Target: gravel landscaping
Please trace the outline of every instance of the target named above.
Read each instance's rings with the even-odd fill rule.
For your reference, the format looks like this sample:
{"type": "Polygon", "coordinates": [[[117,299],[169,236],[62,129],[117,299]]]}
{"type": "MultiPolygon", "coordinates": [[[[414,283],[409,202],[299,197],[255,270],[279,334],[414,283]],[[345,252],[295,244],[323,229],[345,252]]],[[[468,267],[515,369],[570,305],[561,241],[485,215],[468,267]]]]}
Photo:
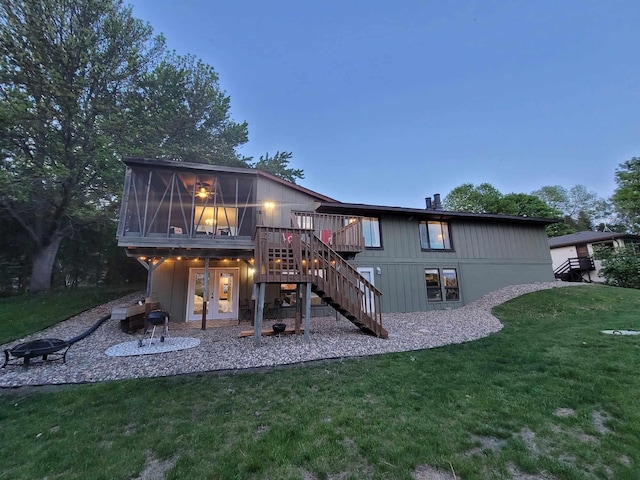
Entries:
{"type": "MultiPolygon", "coordinates": [[[[131,378],[165,376],[208,371],[245,369],[297,363],[323,359],[351,357],[423,349],[470,341],[485,337],[500,330],[503,325],[490,313],[493,307],[515,297],[537,290],[559,287],[586,285],[577,283],[549,282],[506,287],[491,293],[472,303],[457,309],[440,311],[384,314],[382,323],[389,333],[389,338],[385,340],[366,335],[344,318],[326,317],[311,319],[311,341],[306,343],[303,335],[264,336],[260,347],[255,346],[253,337],[238,338],[239,331],[253,328],[245,321],[238,325],[210,328],[204,331],[197,328],[189,329],[181,325],[170,326],[170,330],[175,336],[197,339],[201,343],[194,348],[157,354],[120,357],[107,356],[105,352],[114,345],[139,339],[142,334],[130,335],[122,332],[117,321],[108,320],[89,337],[73,345],[68,351],[65,364],[58,361],[48,362],[33,358],[31,367],[27,370],[15,365],[0,369],[0,387],[96,382],[131,378]]],[[[140,298],[140,294],[134,294],[97,307],[35,334],[1,346],[1,351],[23,342],[39,338],[59,338],[67,340],[87,329],[100,317],[110,312],[112,307],[130,305],[140,298]]],[[[272,322],[265,322],[264,327],[268,328],[272,322]]]]}

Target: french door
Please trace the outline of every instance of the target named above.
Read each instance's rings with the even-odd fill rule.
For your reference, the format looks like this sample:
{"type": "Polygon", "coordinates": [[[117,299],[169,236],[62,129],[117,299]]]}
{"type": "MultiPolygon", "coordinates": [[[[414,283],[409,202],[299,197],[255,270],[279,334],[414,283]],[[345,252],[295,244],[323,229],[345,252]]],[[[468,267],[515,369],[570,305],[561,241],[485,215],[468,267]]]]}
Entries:
{"type": "MultiPolygon", "coordinates": [[[[209,268],[209,294],[207,306],[207,320],[238,319],[239,277],[239,268],[209,268]]],[[[194,321],[201,320],[203,308],[205,271],[203,268],[191,268],[189,272],[189,279],[187,309],[186,321],[194,321]]]]}

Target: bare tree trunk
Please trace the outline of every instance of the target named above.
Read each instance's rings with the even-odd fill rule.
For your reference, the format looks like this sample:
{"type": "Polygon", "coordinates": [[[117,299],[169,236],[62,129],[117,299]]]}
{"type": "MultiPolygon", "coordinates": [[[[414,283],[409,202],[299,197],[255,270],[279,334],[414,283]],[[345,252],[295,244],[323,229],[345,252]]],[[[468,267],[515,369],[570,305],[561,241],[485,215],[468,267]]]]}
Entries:
{"type": "Polygon", "coordinates": [[[57,253],[61,243],[62,236],[58,234],[54,234],[51,242],[46,246],[37,251],[34,256],[33,261],[30,282],[30,292],[35,293],[46,292],[50,290],[53,267],[57,253]]]}

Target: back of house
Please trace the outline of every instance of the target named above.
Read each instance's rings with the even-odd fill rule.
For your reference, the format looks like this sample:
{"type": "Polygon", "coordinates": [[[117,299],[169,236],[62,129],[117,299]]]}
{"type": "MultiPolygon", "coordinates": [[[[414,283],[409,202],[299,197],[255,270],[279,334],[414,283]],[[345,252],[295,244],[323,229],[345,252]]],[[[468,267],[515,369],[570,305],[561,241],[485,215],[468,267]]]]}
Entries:
{"type": "Polygon", "coordinates": [[[118,231],[118,244],[149,269],[148,295],[161,304],[175,322],[203,321],[225,322],[252,318],[258,294],[263,287],[264,312],[275,317],[293,316],[299,308],[305,286],[310,286],[310,316],[327,316],[336,310],[366,331],[383,336],[381,313],[422,311],[463,306],[489,292],[508,285],[554,280],[545,228],[553,220],[510,216],[461,213],[443,211],[437,198],[423,209],[343,203],[259,170],[186,163],[178,161],[124,157],[127,168],[118,231]]]}

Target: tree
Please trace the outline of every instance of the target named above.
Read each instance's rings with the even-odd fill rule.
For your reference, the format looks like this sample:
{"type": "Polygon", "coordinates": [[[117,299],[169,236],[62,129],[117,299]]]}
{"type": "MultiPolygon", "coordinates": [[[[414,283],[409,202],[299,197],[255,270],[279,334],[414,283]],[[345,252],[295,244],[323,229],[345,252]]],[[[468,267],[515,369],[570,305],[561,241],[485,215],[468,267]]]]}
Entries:
{"type": "Polygon", "coordinates": [[[621,287],[632,288],[640,288],[640,250],[637,244],[626,244],[622,247],[614,248],[599,248],[596,252],[595,258],[602,260],[600,275],[604,277],[607,284],[621,287]]]}
{"type": "Polygon", "coordinates": [[[640,233],[640,157],[634,157],[620,165],[616,171],[615,176],[617,187],[614,192],[612,199],[616,209],[632,232],[640,233]]]}
{"type": "Polygon", "coordinates": [[[145,70],[162,46],[161,41],[153,39],[151,27],[132,17],[130,7],[123,7],[120,0],[3,0],[0,4],[0,143],[2,150],[0,169],[0,208],[18,224],[33,248],[30,288],[32,292],[49,290],[53,265],[59,246],[76,221],[87,221],[117,198],[112,192],[119,190],[122,172],[110,130],[112,118],[118,118],[124,93],[145,70]]]}
{"type": "Polygon", "coordinates": [[[488,183],[483,183],[477,186],[471,183],[465,183],[453,189],[445,198],[443,202],[443,206],[446,210],[455,211],[477,213],[497,213],[498,204],[503,195],[494,187],[488,183]]]}
{"type": "Polygon", "coordinates": [[[607,201],[599,197],[597,193],[590,191],[583,185],[575,185],[568,190],[560,185],[547,185],[536,190],[530,193],[542,200],[550,206],[561,212],[563,216],[564,228],[565,233],[572,233],[587,230],[592,230],[596,224],[611,213],[611,207],[607,201]]]}
{"type": "Polygon", "coordinates": [[[544,186],[530,193],[539,198],[550,206],[560,211],[565,215],[571,215],[568,212],[569,197],[567,189],[559,185],[552,186],[544,186]]]}
{"type": "Polygon", "coordinates": [[[290,168],[288,167],[289,161],[292,157],[292,153],[283,151],[284,152],[277,151],[271,158],[268,153],[260,157],[259,161],[255,163],[254,167],[277,176],[296,184],[296,179],[304,179],[304,175],[303,170],[290,168]]]}
{"type": "MultiPolygon", "coordinates": [[[[447,210],[477,213],[498,214],[558,219],[562,217],[560,210],[548,204],[536,196],[524,193],[512,193],[504,195],[487,182],[476,186],[468,182],[455,188],[445,197],[444,206],[447,210]]],[[[563,223],[548,225],[546,229],[549,236],[557,236],[573,232],[563,223]]]]}
{"type": "Polygon", "coordinates": [[[564,222],[567,226],[569,228],[575,232],[584,231],[589,231],[594,229],[595,227],[591,217],[588,214],[581,210],[575,219],[571,217],[567,216],[564,217],[564,222]]]}
{"type": "Polygon", "coordinates": [[[567,226],[570,233],[578,231],[591,230],[597,222],[606,217],[611,213],[611,206],[607,201],[599,197],[596,192],[590,191],[583,185],[575,185],[569,190],[559,185],[545,186],[531,193],[559,211],[564,215],[564,222],[567,226]]]}
{"type": "Polygon", "coordinates": [[[606,223],[604,222],[599,223],[595,228],[596,231],[605,232],[623,233],[627,233],[627,228],[625,224],[619,223],[615,221],[606,223]]]}
{"type": "Polygon", "coordinates": [[[446,210],[476,213],[501,214],[535,217],[556,218],[560,216],[560,212],[535,196],[523,193],[512,193],[504,195],[490,184],[484,183],[477,186],[467,182],[455,188],[445,197],[444,206],[446,210]]]}
{"type": "MultiPolygon", "coordinates": [[[[220,89],[214,69],[193,57],[166,53],[163,37],[154,37],[150,26],[132,17],[131,7],[124,7],[121,0],[0,0],[0,137],[0,218],[9,217],[28,240],[20,257],[31,263],[30,290],[34,292],[49,290],[56,256],[63,241],[75,235],[75,241],[106,234],[116,220],[114,205],[118,201],[124,169],[119,159],[122,155],[157,156],[187,161],[249,167],[249,159],[239,155],[235,149],[247,141],[247,123],[234,123],[229,116],[230,100],[220,89]]],[[[73,261],[65,253],[58,264],[60,268],[73,267],[73,261]]],[[[105,263],[102,256],[92,275],[95,279],[101,275],[97,267],[105,263]]],[[[109,251],[110,245],[104,243],[99,251],[109,251]]]]}
{"type": "Polygon", "coordinates": [[[553,218],[560,218],[560,212],[535,196],[524,193],[510,193],[502,197],[497,204],[495,211],[489,213],[495,213],[530,217],[553,218]]]}
{"type": "Polygon", "coordinates": [[[162,157],[192,162],[244,167],[249,166],[248,159],[239,156],[235,149],[248,141],[248,130],[246,122],[238,124],[230,119],[230,99],[219,87],[217,74],[213,68],[190,55],[182,56],[171,53],[164,57],[154,69],[142,74],[134,89],[127,93],[124,106],[125,116],[125,126],[119,139],[121,147],[127,154],[151,157],[162,157]]]}

